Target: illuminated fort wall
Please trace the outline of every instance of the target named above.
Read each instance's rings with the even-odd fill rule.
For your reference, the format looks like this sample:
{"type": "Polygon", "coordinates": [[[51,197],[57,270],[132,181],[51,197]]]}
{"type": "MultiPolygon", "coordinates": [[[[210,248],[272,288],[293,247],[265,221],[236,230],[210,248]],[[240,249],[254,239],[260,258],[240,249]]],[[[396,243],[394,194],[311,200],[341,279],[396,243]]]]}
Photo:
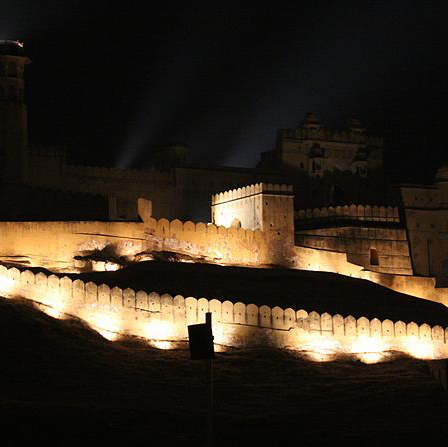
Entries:
{"type": "Polygon", "coordinates": [[[297,211],[295,242],[297,246],[322,250],[345,253],[349,262],[374,272],[404,275],[413,275],[413,270],[406,230],[400,223],[398,208],[356,205],[351,206],[320,208],[297,211]]]}
{"type": "Polygon", "coordinates": [[[448,307],[448,288],[442,287],[436,287],[436,279],[433,277],[425,277],[406,275],[380,273],[367,270],[362,267],[348,262],[346,254],[343,253],[295,246],[294,251],[295,255],[291,263],[291,268],[295,268],[305,270],[329,272],[353,277],[368,280],[380,285],[402,293],[440,303],[448,307]]]}
{"type": "Polygon", "coordinates": [[[120,256],[130,256],[144,250],[145,245],[143,225],[138,223],[122,222],[75,222],[0,222],[0,261],[7,263],[15,263],[21,265],[40,266],[56,271],[77,271],[75,256],[82,256],[95,253],[109,247],[120,256]]]}
{"type": "Polygon", "coordinates": [[[221,225],[226,227],[239,226],[243,228],[254,230],[261,230],[267,232],[280,232],[283,237],[290,238],[294,231],[293,193],[292,186],[273,184],[260,183],[224,192],[212,196],[211,204],[212,222],[217,225],[221,225]]]}
{"type": "Polygon", "coordinates": [[[114,254],[116,258],[125,257],[124,262],[136,262],[152,252],[172,252],[188,256],[195,260],[204,260],[215,263],[258,266],[269,265],[287,265],[293,252],[292,195],[286,196],[279,186],[272,187],[273,191],[266,195],[262,189],[266,187],[261,184],[252,187],[261,189],[259,195],[262,200],[272,205],[272,211],[264,209],[260,216],[260,223],[265,230],[218,226],[212,224],[185,222],[179,220],[155,219],[146,211],[141,210],[143,223],[133,222],[90,222],[86,221],[56,222],[0,222],[0,261],[7,263],[17,263],[21,265],[41,266],[57,271],[77,271],[75,257],[97,256],[104,250],[114,254]],[[282,227],[278,227],[274,217],[278,208],[277,203],[285,210],[281,213],[282,227]],[[272,222],[276,225],[271,227],[272,222]]]}
{"type": "Polygon", "coordinates": [[[269,252],[269,262],[285,266],[285,262],[291,254],[291,250],[294,245],[294,198],[291,186],[261,183],[224,192],[212,196],[211,211],[212,222],[217,225],[236,229],[240,227],[247,230],[262,231],[267,241],[269,252]]]}
{"type": "Polygon", "coordinates": [[[415,274],[426,276],[435,276],[439,284],[448,285],[448,209],[447,168],[442,167],[437,171],[436,185],[400,185],[401,192],[410,246],[415,274]]]}
{"type": "MultiPolygon", "coordinates": [[[[180,256],[180,260],[209,262],[218,264],[263,267],[278,265],[293,268],[332,272],[369,280],[397,291],[438,302],[448,306],[448,288],[437,287],[434,277],[411,276],[404,229],[364,228],[339,227],[320,229],[323,233],[298,230],[298,245],[294,246],[292,220],[292,197],[289,190],[283,186],[258,184],[245,188],[228,192],[214,197],[214,220],[218,223],[222,217],[231,222],[236,218],[244,225],[259,226],[267,230],[253,230],[235,226],[228,228],[221,225],[153,219],[150,207],[139,209],[143,222],[0,222],[0,262],[22,266],[41,266],[57,272],[69,272],[112,269],[131,263],[152,258],[155,252],[167,252],[180,256]],[[369,252],[373,246],[378,252],[379,265],[372,265],[369,252]],[[259,196],[251,195],[257,189],[259,196]]],[[[396,210],[379,209],[378,219],[386,219],[380,224],[396,223],[396,210]]],[[[306,211],[304,215],[313,220],[331,210],[306,211]]],[[[350,207],[344,207],[342,211],[347,211],[345,217],[349,217],[350,207]]],[[[357,218],[361,218],[360,207],[356,207],[357,218]]],[[[369,207],[365,206],[364,218],[369,207]]],[[[140,205],[150,202],[142,200],[140,205]]],[[[374,211],[371,218],[377,218],[374,211]]]]}
{"type": "Polygon", "coordinates": [[[379,361],[390,350],[407,352],[418,358],[448,358],[448,328],[396,321],[360,318],[286,308],[261,306],[202,298],[176,296],[117,288],[68,278],[28,271],[0,266],[0,294],[9,297],[20,296],[34,301],[47,313],[58,318],[74,316],[86,321],[107,338],[114,339],[121,334],[145,337],[158,347],[169,348],[171,342],[187,340],[187,325],[204,322],[206,312],[212,312],[215,341],[216,345],[233,346],[268,345],[307,351],[315,360],[323,360],[339,353],[353,353],[365,361],[372,362],[379,361]]]}

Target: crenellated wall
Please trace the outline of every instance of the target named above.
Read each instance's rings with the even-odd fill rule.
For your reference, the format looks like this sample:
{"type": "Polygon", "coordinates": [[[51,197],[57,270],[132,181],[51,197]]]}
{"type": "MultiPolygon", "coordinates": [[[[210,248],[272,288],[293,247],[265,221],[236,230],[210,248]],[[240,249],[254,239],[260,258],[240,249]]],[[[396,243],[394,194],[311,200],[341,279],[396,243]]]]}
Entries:
{"type": "Polygon", "coordinates": [[[286,244],[280,235],[271,235],[263,231],[238,228],[227,228],[204,223],[182,222],[176,219],[171,222],[164,218],[157,220],[150,217],[143,223],[133,222],[90,222],[86,221],[54,222],[0,222],[0,262],[43,267],[57,272],[70,272],[79,271],[80,263],[74,259],[105,252],[117,259],[122,258],[124,263],[138,261],[153,252],[172,252],[189,256],[193,259],[223,264],[260,266],[274,264],[285,265],[292,254],[292,246],[286,244]]]}
{"type": "Polygon", "coordinates": [[[346,253],[326,250],[318,250],[310,248],[296,246],[294,249],[295,255],[291,260],[291,267],[304,270],[329,272],[340,274],[370,281],[398,292],[410,295],[442,304],[448,307],[448,288],[436,287],[436,281],[434,277],[422,277],[409,275],[391,274],[371,271],[363,268],[348,261],[346,253]]]}
{"type": "Polygon", "coordinates": [[[142,223],[115,222],[67,221],[69,222],[0,222],[0,261],[6,263],[13,263],[24,266],[40,266],[54,271],[65,272],[79,271],[75,257],[83,256],[109,249],[117,258],[121,256],[130,257],[146,249],[144,227],[142,223]]]}
{"type": "Polygon", "coordinates": [[[176,296],[107,286],[53,275],[49,275],[0,266],[0,294],[9,297],[19,296],[38,302],[49,315],[61,318],[71,315],[85,320],[106,337],[112,339],[121,334],[134,335],[147,338],[157,343],[181,341],[187,339],[187,325],[205,321],[205,312],[212,312],[213,328],[216,344],[231,346],[270,345],[302,350],[318,356],[342,353],[355,353],[367,361],[378,361],[387,350],[403,351],[420,358],[448,358],[448,328],[408,322],[360,318],[288,308],[262,306],[212,299],[176,296]]]}
{"type": "Polygon", "coordinates": [[[216,263],[224,264],[262,266],[272,264],[285,264],[292,251],[292,247],[286,245],[281,237],[276,238],[264,231],[233,227],[228,228],[211,224],[187,222],[182,222],[176,219],[170,222],[166,219],[158,220],[151,218],[145,223],[145,236],[148,247],[155,251],[168,251],[188,255],[194,258],[201,259],[216,263]]]}
{"type": "MultiPolygon", "coordinates": [[[[405,237],[395,234],[404,230],[388,229],[389,236],[374,237],[381,229],[351,228],[363,233],[354,247],[363,248],[364,253],[352,253],[341,245],[322,247],[320,240],[337,240],[336,235],[302,235],[304,240],[313,241],[314,247],[290,246],[280,237],[258,230],[218,227],[213,224],[173,221],[148,217],[144,223],[114,222],[0,222],[0,262],[22,266],[40,266],[56,272],[75,272],[87,269],[113,269],[125,264],[151,258],[154,252],[171,252],[186,256],[192,261],[202,261],[226,265],[265,267],[275,264],[298,269],[327,271],[369,280],[394,290],[441,303],[448,306],[448,289],[435,287],[434,278],[417,277],[407,274],[387,273],[380,242],[387,254],[391,250],[397,253],[396,259],[407,259],[405,237]],[[378,247],[380,266],[364,266],[354,256],[367,258],[366,250],[373,246],[378,247]]],[[[342,231],[345,227],[334,230],[342,231]]]]}
{"type": "Polygon", "coordinates": [[[319,250],[345,253],[349,262],[362,267],[368,270],[382,273],[404,275],[413,275],[413,270],[406,230],[400,223],[398,207],[389,207],[351,204],[351,206],[328,207],[303,210],[299,210],[296,214],[296,225],[295,242],[297,246],[319,250]]]}
{"type": "Polygon", "coordinates": [[[290,138],[300,140],[318,140],[332,142],[352,143],[356,144],[361,143],[366,144],[370,146],[383,148],[383,138],[367,135],[366,133],[350,132],[350,130],[334,130],[323,128],[318,129],[312,128],[300,127],[293,129],[280,129],[278,133],[278,138],[290,138]]]}
{"type": "Polygon", "coordinates": [[[137,209],[136,205],[138,197],[144,197],[151,200],[157,204],[154,212],[160,217],[168,215],[180,215],[182,205],[174,186],[172,176],[166,172],[98,167],[69,165],[65,163],[62,157],[50,156],[41,152],[31,152],[30,160],[35,169],[30,171],[29,180],[29,185],[66,191],[73,191],[90,194],[100,194],[109,196],[114,203],[112,209],[116,212],[111,214],[111,220],[137,220],[137,209]]]}
{"type": "Polygon", "coordinates": [[[398,207],[369,205],[357,205],[353,204],[342,206],[317,208],[304,210],[302,209],[297,211],[295,217],[299,221],[298,226],[316,224],[321,222],[330,224],[334,222],[355,221],[363,222],[400,223],[398,207]]]}
{"type": "Polygon", "coordinates": [[[263,192],[268,193],[283,193],[288,194],[293,192],[292,186],[283,184],[258,183],[244,187],[222,192],[212,195],[211,202],[212,206],[215,205],[230,201],[249,197],[263,192]]]}
{"type": "Polygon", "coordinates": [[[262,230],[266,235],[268,247],[270,253],[268,263],[285,265],[285,260],[289,255],[294,244],[294,198],[292,190],[292,186],[267,183],[259,183],[228,191],[212,196],[212,221],[215,225],[236,228],[243,228],[253,230],[262,230]]]}
{"type": "Polygon", "coordinates": [[[295,240],[297,246],[302,247],[344,253],[348,262],[362,267],[368,270],[382,273],[412,275],[413,273],[406,232],[405,229],[350,226],[341,226],[317,229],[298,229],[295,240]]]}

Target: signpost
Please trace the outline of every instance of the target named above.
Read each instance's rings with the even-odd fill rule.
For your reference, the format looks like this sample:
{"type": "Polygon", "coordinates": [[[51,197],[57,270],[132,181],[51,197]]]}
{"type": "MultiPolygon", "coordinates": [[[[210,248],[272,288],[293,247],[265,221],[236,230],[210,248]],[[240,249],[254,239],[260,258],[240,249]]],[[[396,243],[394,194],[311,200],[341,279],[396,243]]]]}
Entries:
{"type": "Polygon", "coordinates": [[[212,313],[208,312],[207,311],[205,324],[197,324],[188,326],[189,343],[191,360],[204,360],[206,363],[207,388],[208,396],[207,403],[208,401],[207,445],[212,446],[213,416],[213,393],[212,362],[215,357],[212,330],[212,313]]]}

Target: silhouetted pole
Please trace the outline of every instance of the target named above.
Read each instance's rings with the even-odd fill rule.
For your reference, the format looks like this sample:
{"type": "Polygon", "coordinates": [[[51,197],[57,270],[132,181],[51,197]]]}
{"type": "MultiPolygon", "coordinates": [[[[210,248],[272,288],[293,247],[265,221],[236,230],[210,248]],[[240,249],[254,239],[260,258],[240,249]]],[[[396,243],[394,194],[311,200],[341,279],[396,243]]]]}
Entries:
{"type": "MultiPolygon", "coordinates": [[[[207,371],[207,379],[208,401],[208,417],[207,442],[207,446],[212,447],[213,419],[213,358],[206,359],[207,371]]],[[[212,334],[212,313],[208,312],[206,315],[206,324],[210,329],[210,334],[212,334]]],[[[213,334],[212,337],[212,344],[213,342],[213,334]]]]}
{"type": "Polygon", "coordinates": [[[206,365],[207,411],[207,437],[206,446],[212,447],[213,420],[213,386],[212,363],[214,356],[214,350],[212,328],[212,313],[208,312],[207,311],[205,324],[188,325],[189,343],[191,360],[206,360],[206,365]]]}

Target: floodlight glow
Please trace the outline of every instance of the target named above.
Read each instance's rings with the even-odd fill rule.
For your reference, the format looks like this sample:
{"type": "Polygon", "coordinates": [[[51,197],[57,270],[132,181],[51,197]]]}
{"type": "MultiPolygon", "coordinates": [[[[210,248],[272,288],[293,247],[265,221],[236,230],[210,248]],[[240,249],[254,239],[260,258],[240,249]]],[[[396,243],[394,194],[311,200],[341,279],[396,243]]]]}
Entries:
{"type": "Polygon", "coordinates": [[[404,351],[413,357],[419,359],[434,359],[434,347],[430,341],[424,341],[415,336],[407,338],[403,343],[404,351]]]}
{"type": "Polygon", "coordinates": [[[150,345],[162,350],[168,350],[173,348],[173,344],[171,342],[167,341],[160,341],[152,340],[151,342],[150,340],[150,345]]]}
{"type": "Polygon", "coordinates": [[[13,292],[14,290],[14,281],[10,278],[4,275],[0,275],[0,293],[7,295],[13,292]]]}
{"type": "Polygon", "coordinates": [[[121,327],[120,322],[117,316],[109,314],[96,312],[92,312],[92,313],[87,320],[93,328],[105,338],[111,341],[116,340],[119,336],[119,332],[121,327]]]}
{"type": "Polygon", "coordinates": [[[143,325],[144,336],[150,340],[165,340],[169,338],[169,337],[173,335],[173,323],[166,321],[161,321],[152,321],[143,325]]]}

